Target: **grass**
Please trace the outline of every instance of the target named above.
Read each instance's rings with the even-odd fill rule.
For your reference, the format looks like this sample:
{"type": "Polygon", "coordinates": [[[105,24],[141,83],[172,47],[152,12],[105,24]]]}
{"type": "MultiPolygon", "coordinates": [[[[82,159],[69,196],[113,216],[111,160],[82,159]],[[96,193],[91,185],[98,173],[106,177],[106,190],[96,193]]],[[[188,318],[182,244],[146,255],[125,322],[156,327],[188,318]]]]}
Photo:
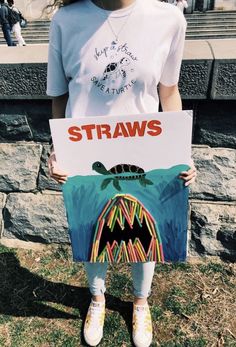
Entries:
{"type": "Polygon", "coordinates": [[[182,315],[187,317],[187,315],[191,315],[197,312],[198,308],[200,308],[203,303],[203,301],[198,298],[197,300],[193,300],[182,288],[178,286],[175,286],[171,288],[171,289],[167,294],[167,296],[164,302],[166,309],[172,312],[177,315],[182,315]]]}
{"type": "MultiPolygon", "coordinates": [[[[90,299],[85,273],[82,264],[72,262],[70,249],[66,247],[50,247],[42,253],[30,250],[10,249],[0,246],[0,347],[72,347],[85,346],[82,335],[83,322],[90,299]]],[[[153,319],[154,337],[152,347],[236,347],[236,283],[235,278],[236,264],[206,261],[201,264],[184,263],[169,265],[157,265],[153,281],[152,294],[149,299],[153,319]]],[[[107,303],[106,318],[103,337],[100,347],[131,347],[132,299],[132,283],[129,264],[112,265],[108,271],[106,284],[107,288],[106,299],[107,303]]]]}

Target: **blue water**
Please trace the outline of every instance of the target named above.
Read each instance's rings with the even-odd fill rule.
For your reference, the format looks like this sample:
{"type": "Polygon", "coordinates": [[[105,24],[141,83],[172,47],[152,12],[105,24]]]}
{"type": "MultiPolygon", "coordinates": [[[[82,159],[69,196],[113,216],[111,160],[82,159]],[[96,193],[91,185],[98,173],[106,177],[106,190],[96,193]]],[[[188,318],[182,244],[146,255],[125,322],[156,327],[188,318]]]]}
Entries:
{"type": "Polygon", "coordinates": [[[183,181],[178,178],[180,172],[188,169],[188,165],[178,165],[167,169],[159,169],[150,171],[146,173],[146,178],[152,181],[155,184],[144,187],[136,180],[119,180],[121,191],[118,191],[111,181],[104,190],[101,190],[101,185],[104,180],[111,176],[104,175],[84,176],[76,176],[68,178],[67,182],[62,186],[63,193],[69,227],[69,232],[72,244],[73,257],[75,261],[88,261],[89,259],[94,230],[97,220],[108,200],[112,198],[117,194],[128,194],[132,195],[141,202],[152,215],[156,221],[162,240],[165,261],[183,261],[186,259],[187,227],[188,188],[184,187],[183,181]]]}

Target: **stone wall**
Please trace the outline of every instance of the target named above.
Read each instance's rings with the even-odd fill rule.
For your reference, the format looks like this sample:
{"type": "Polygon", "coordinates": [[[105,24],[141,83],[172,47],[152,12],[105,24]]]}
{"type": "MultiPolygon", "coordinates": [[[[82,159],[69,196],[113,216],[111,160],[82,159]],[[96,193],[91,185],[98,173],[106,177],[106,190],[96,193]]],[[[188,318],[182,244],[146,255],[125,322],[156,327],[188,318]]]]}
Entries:
{"type": "MultiPolygon", "coordinates": [[[[183,65],[180,84],[184,103],[184,109],[193,109],[194,113],[193,146],[193,156],[198,172],[198,177],[190,192],[189,252],[191,256],[201,255],[218,256],[231,261],[236,261],[236,108],[235,79],[234,74],[224,74],[225,77],[221,83],[214,71],[216,67],[221,75],[224,70],[223,60],[218,58],[216,48],[214,60],[207,49],[206,42],[201,57],[198,51],[199,46],[185,52],[187,57],[183,65]],[[220,83],[224,86],[228,80],[227,86],[220,91],[220,83]],[[191,58],[195,51],[196,59],[191,58]],[[190,83],[193,87],[189,88],[190,83]]],[[[49,129],[48,120],[50,116],[50,102],[45,95],[45,73],[38,69],[38,60],[34,69],[32,64],[33,75],[37,76],[38,70],[42,79],[35,78],[35,89],[30,91],[29,84],[21,83],[18,90],[25,90],[25,96],[16,92],[12,94],[11,89],[13,65],[9,67],[10,75],[6,87],[0,97],[0,211],[0,243],[11,245],[11,241],[19,240],[36,243],[69,243],[65,213],[60,187],[57,183],[48,177],[46,162],[49,148],[49,129]]],[[[230,72],[236,70],[236,62],[230,56],[230,72]]],[[[24,76],[30,81],[28,73],[24,76]]],[[[225,65],[229,64],[226,60],[225,65]]]]}
{"type": "MultiPolygon", "coordinates": [[[[45,243],[68,243],[67,225],[60,187],[55,181],[49,178],[46,163],[49,147],[48,143],[49,133],[47,121],[48,115],[35,119],[35,115],[26,109],[26,114],[0,114],[0,137],[2,142],[0,146],[0,161],[1,165],[0,178],[0,208],[3,213],[1,222],[1,237],[3,242],[15,238],[26,241],[45,243]]],[[[192,187],[190,195],[190,211],[191,219],[189,231],[189,255],[217,255],[230,260],[236,260],[236,164],[235,136],[226,134],[222,130],[217,133],[213,130],[209,137],[209,123],[203,123],[201,130],[195,124],[195,132],[201,135],[196,142],[201,143],[205,141],[209,145],[194,144],[192,152],[198,171],[198,177],[196,182],[192,187]],[[220,146],[226,144],[226,148],[212,147],[217,145],[217,135],[219,135],[220,146]],[[231,139],[233,148],[229,148],[231,139]]],[[[200,103],[199,110],[204,109],[200,103]]],[[[202,119],[208,118],[201,114],[202,119]]],[[[207,110],[212,107],[209,103],[207,110]]],[[[232,121],[232,128],[236,129],[232,121]]],[[[47,108],[50,115],[49,104],[47,108]]],[[[224,115],[227,121],[227,114],[224,115]]]]}

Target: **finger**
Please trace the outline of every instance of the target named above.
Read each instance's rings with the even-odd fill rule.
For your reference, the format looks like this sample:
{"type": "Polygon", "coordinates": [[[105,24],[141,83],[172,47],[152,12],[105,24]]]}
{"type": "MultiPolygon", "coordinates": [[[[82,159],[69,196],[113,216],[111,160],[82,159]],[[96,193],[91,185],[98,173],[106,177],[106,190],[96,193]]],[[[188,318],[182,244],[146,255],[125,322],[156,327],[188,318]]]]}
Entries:
{"type": "Polygon", "coordinates": [[[182,172],[181,174],[180,172],[179,178],[184,178],[189,175],[188,174],[187,172],[186,172],[182,172]]]}
{"type": "Polygon", "coordinates": [[[66,178],[69,176],[67,174],[63,174],[59,173],[59,174],[56,172],[52,171],[52,176],[54,176],[60,178],[66,178]]]}
{"type": "Polygon", "coordinates": [[[68,176],[68,173],[65,172],[58,169],[59,168],[53,167],[52,166],[51,171],[53,175],[62,176],[68,176]]]}
{"type": "Polygon", "coordinates": [[[51,177],[59,183],[65,183],[67,180],[67,178],[53,177],[53,176],[51,177]]]}
{"type": "Polygon", "coordinates": [[[190,181],[186,182],[185,181],[185,186],[189,186],[190,184],[194,183],[195,179],[196,178],[192,178],[190,181]]]}
{"type": "Polygon", "coordinates": [[[58,181],[61,180],[66,181],[67,180],[67,176],[63,177],[64,176],[59,176],[53,175],[50,177],[58,181]]]}
{"type": "Polygon", "coordinates": [[[52,178],[52,176],[59,178],[66,178],[69,176],[65,173],[63,173],[59,171],[54,169],[55,168],[49,168],[49,174],[52,178]]]}
{"type": "Polygon", "coordinates": [[[61,185],[66,183],[66,179],[65,181],[61,180],[59,182],[61,185]]]}
{"type": "Polygon", "coordinates": [[[196,170],[195,168],[191,168],[190,170],[181,172],[180,175],[185,175],[183,176],[191,174],[197,171],[196,170]]]}
{"type": "Polygon", "coordinates": [[[185,181],[189,181],[191,179],[196,177],[196,175],[194,172],[193,174],[186,176],[179,177],[185,181]]]}
{"type": "Polygon", "coordinates": [[[185,174],[181,174],[180,173],[179,178],[184,179],[185,179],[193,175],[194,175],[196,178],[197,174],[196,172],[189,172],[185,174]]]}

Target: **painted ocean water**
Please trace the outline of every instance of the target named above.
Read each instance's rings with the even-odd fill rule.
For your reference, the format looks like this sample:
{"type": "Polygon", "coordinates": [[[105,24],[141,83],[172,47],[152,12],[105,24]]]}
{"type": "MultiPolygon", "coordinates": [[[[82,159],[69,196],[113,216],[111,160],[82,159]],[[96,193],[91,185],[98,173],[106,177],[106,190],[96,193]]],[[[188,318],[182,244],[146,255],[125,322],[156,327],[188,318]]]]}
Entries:
{"type": "Polygon", "coordinates": [[[144,186],[140,184],[139,180],[119,180],[121,191],[117,190],[113,183],[114,179],[107,185],[105,189],[101,189],[104,179],[115,177],[106,175],[80,176],[69,177],[67,181],[62,187],[67,216],[69,227],[69,232],[72,244],[73,257],[75,261],[89,261],[96,226],[98,219],[109,200],[113,198],[118,194],[129,194],[137,199],[149,212],[155,220],[161,237],[164,256],[164,261],[169,262],[184,261],[186,257],[187,233],[188,190],[182,180],[178,178],[180,171],[186,171],[189,167],[186,165],[179,165],[166,169],[158,169],[146,172],[146,178],[154,184],[144,186]]]}

